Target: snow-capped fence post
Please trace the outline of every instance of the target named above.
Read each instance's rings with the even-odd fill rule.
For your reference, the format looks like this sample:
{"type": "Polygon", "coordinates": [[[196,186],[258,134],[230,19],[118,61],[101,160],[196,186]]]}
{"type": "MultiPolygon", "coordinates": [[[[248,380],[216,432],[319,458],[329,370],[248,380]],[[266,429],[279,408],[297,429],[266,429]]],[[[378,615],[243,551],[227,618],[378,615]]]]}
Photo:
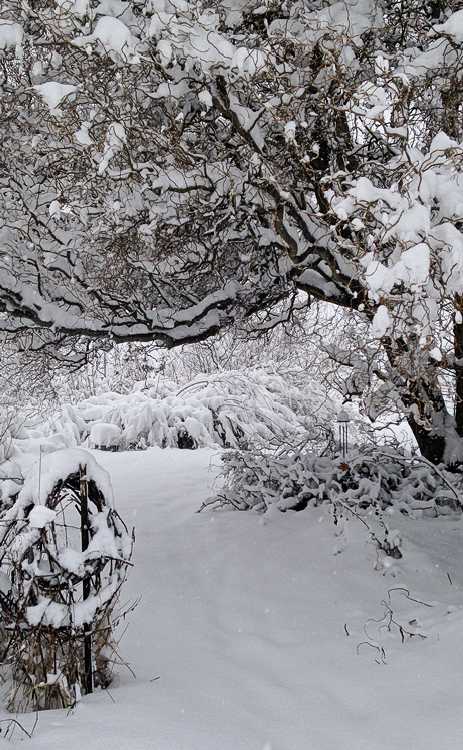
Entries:
{"type": "MultiPolygon", "coordinates": [[[[82,552],[86,551],[89,545],[89,525],[88,502],[87,465],[79,465],[80,481],[80,503],[81,525],[81,532],[82,552]]],[[[85,685],[86,693],[93,693],[93,687],[92,641],[91,627],[89,623],[85,623],[83,628],[84,632],[84,659],[85,685]]],[[[86,576],[83,580],[83,602],[87,601],[90,595],[91,591],[90,579],[86,576]]]]}

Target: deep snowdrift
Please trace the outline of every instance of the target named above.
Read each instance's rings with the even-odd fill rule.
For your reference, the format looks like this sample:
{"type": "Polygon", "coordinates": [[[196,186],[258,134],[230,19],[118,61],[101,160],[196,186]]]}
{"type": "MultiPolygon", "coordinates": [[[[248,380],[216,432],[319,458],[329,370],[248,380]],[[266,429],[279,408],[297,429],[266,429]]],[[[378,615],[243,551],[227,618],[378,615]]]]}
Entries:
{"type": "MultiPolygon", "coordinates": [[[[228,511],[194,514],[211,491],[220,457],[211,450],[188,451],[151,449],[142,453],[94,454],[111,473],[117,510],[138,529],[134,569],[125,590],[126,600],[143,597],[131,616],[119,649],[136,672],[136,679],[122,669],[110,691],[84,698],[73,713],[43,712],[28,748],[36,750],[259,750],[459,750],[463,737],[460,701],[463,667],[460,657],[463,620],[463,527],[459,521],[442,519],[422,521],[393,520],[405,536],[403,561],[378,560],[364,528],[353,521],[334,527],[326,508],[284,514],[271,511],[265,516],[228,511]],[[400,627],[366,621],[384,615],[383,600],[391,603],[394,621],[417,636],[402,641],[400,627]],[[398,589],[405,585],[413,597],[433,606],[411,601],[398,589]]],[[[35,716],[22,714],[20,721],[30,729],[35,716]]]]}

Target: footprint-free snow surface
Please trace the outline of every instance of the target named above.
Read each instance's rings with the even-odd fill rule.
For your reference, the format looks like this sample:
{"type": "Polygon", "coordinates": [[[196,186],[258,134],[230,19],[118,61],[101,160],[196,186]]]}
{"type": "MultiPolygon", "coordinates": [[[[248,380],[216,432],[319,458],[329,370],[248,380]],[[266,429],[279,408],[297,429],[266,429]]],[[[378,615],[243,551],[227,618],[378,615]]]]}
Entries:
{"type": "MultiPolygon", "coordinates": [[[[393,516],[388,521],[403,534],[403,560],[381,560],[364,527],[356,519],[334,525],[327,507],[295,513],[195,512],[209,494],[218,471],[219,455],[209,450],[187,451],[151,449],[144,452],[94,455],[111,473],[118,509],[128,524],[136,526],[135,564],[124,592],[127,603],[141,597],[140,603],[127,617],[119,650],[135,673],[120,668],[112,688],[84,698],[73,712],[57,711],[41,712],[32,740],[24,739],[30,750],[340,750],[458,750],[463,747],[463,534],[462,521],[448,519],[412,521],[393,516]]],[[[33,726],[33,714],[18,717],[26,728],[33,726]]],[[[11,741],[19,743],[23,735],[18,728],[11,741]]]]}

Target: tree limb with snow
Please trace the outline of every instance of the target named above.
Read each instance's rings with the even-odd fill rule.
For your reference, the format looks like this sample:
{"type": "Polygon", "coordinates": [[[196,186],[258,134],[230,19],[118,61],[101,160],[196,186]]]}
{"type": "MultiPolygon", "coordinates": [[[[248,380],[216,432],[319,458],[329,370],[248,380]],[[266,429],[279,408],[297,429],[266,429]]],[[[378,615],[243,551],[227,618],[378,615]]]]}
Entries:
{"type": "Polygon", "coordinates": [[[454,2],[411,2],[405,5],[376,0],[257,3],[165,0],[161,3],[115,0],[26,4],[5,0],[0,17],[0,53],[3,59],[0,99],[0,329],[27,338],[31,350],[84,340],[159,341],[169,346],[204,340],[229,324],[265,313],[264,326],[282,318],[299,292],[355,313],[368,325],[368,338],[382,350],[382,367],[424,455],[434,462],[459,463],[463,457],[463,283],[461,86],[463,15],[454,2]],[[447,376],[452,382],[456,415],[450,414],[441,386],[447,376]]]}

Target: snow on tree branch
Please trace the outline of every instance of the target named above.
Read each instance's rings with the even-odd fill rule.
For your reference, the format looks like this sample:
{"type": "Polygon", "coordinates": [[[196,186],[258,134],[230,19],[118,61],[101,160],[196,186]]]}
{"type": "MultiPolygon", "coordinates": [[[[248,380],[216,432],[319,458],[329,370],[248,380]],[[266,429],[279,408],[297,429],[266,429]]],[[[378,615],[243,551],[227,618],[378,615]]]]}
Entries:
{"type": "MultiPolygon", "coordinates": [[[[0,289],[1,329],[11,333],[34,329],[44,345],[60,347],[66,337],[87,337],[112,341],[158,340],[169,346],[205,339],[225,326],[265,310],[280,315],[279,306],[298,291],[358,313],[371,325],[370,335],[383,348],[403,392],[402,402],[418,441],[434,430],[448,436],[463,429],[463,412],[454,424],[440,392],[440,369],[451,368],[457,381],[462,375],[460,363],[463,280],[461,78],[462,11],[451,2],[394,4],[381,0],[254,2],[165,0],[161,3],[120,0],[22,3],[5,0],[0,17],[1,90],[0,95],[0,289]],[[441,351],[448,328],[455,326],[456,339],[441,351]],[[414,366],[418,359],[424,365],[417,384],[414,366]],[[422,404],[433,403],[430,415],[422,404]]],[[[427,456],[441,461],[444,449],[433,445],[427,456]]]]}

